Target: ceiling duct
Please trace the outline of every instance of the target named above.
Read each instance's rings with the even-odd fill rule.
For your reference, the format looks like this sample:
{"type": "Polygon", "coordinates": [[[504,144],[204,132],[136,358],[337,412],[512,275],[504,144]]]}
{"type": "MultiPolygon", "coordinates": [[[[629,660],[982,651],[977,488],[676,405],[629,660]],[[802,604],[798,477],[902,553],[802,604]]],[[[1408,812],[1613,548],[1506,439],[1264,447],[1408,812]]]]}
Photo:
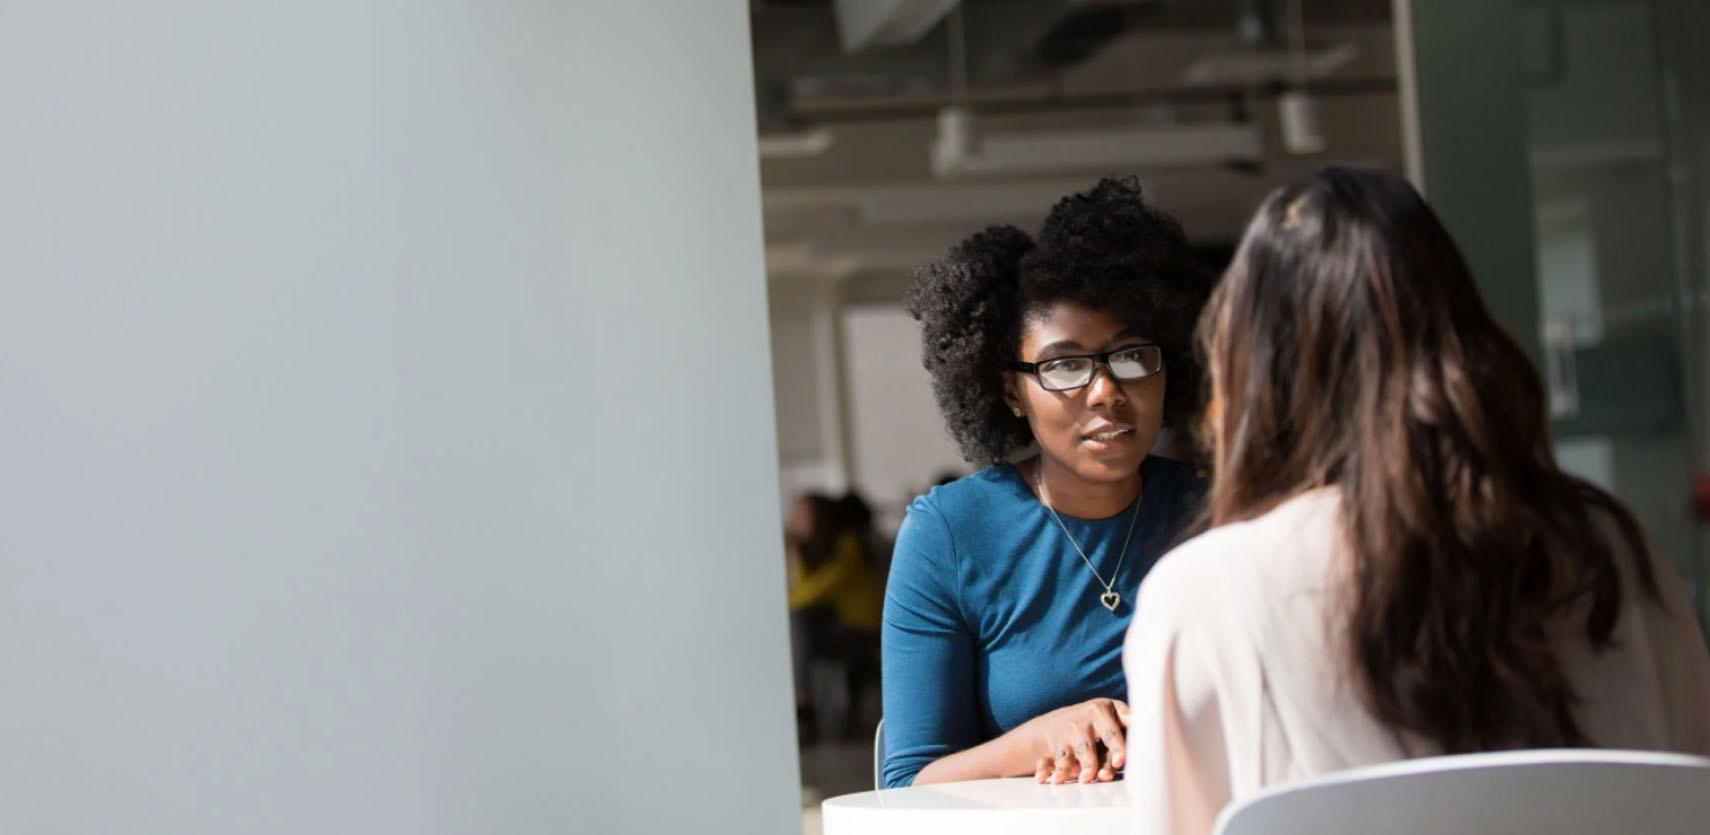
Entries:
{"type": "MultiPolygon", "coordinates": [[[[1280,0],[1221,0],[1215,3],[1160,0],[919,0],[929,5],[904,5],[898,0],[751,0],[757,111],[763,133],[789,131],[837,120],[922,118],[944,105],[970,100],[982,109],[997,109],[1001,102],[1026,101],[1037,109],[1070,108],[1077,88],[1062,81],[1078,77],[1078,68],[1127,38],[1144,37],[1169,43],[1168,34],[1203,45],[1196,54],[1165,51],[1157,58],[1123,52],[1113,55],[1112,66],[1147,65],[1148,73],[1105,77],[1093,87],[1087,108],[1119,106],[1125,94],[1198,95],[1201,90],[1240,96],[1251,87],[1273,96],[1295,78],[1298,57],[1286,48],[1280,0]],[[960,18],[965,42],[961,74],[967,96],[953,95],[947,59],[948,18],[960,18]],[[864,38],[838,20],[859,10],[868,14],[870,34],[864,38]],[[911,41],[887,44],[913,34],[925,18],[934,21],[911,41]],[[866,44],[859,54],[844,51],[850,42],[866,44]],[[885,43],[876,37],[883,24],[885,43]]],[[[1388,4],[1362,0],[1315,0],[1307,5],[1315,31],[1365,31],[1388,20],[1388,4]]],[[[1304,56],[1305,75],[1315,86],[1342,78],[1369,48],[1332,35],[1311,45],[1304,56]]]]}
{"type": "Polygon", "coordinates": [[[1165,4],[1159,0],[1068,0],[1055,4],[1054,13],[1032,40],[1030,47],[1017,56],[1037,68],[1050,69],[1074,66],[1089,58],[1144,20],[1151,13],[1160,11],[1165,4]]]}
{"type": "Polygon", "coordinates": [[[919,0],[839,0],[827,7],[764,7],[753,18],[759,68],[784,71],[823,88],[836,88],[838,78],[848,78],[861,88],[876,88],[886,74],[904,73],[911,87],[923,63],[938,71],[942,66],[944,45],[940,23],[954,11],[963,18],[976,62],[970,69],[979,83],[1022,80],[1042,70],[1074,66],[1169,5],[1163,0],[919,0]]]}
{"type": "Polygon", "coordinates": [[[845,105],[942,94],[947,86],[943,19],[953,11],[963,19],[967,43],[967,81],[978,88],[1027,82],[1076,65],[1173,5],[1159,0],[967,0],[837,0],[833,3],[815,4],[774,1],[754,6],[752,15],[757,109],[763,130],[785,130],[813,120],[801,114],[817,105],[845,105]]]}

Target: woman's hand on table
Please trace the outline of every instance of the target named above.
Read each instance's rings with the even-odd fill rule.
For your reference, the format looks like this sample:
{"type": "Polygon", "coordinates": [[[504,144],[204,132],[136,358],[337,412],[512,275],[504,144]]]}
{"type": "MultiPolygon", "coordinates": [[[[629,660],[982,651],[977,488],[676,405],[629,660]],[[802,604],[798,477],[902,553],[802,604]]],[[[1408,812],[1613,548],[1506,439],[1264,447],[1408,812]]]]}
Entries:
{"type": "Polygon", "coordinates": [[[1129,716],[1128,706],[1122,701],[1105,698],[1097,698],[1046,713],[1023,725],[1041,753],[1035,761],[1034,775],[1037,782],[1057,784],[1077,781],[1083,783],[1112,781],[1125,764],[1125,731],[1129,716]]]}
{"type": "Polygon", "coordinates": [[[1092,782],[1111,781],[1126,764],[1125,735],[1129,709],[1124,702],[1106,698],[1097,698],[1048,712],[1015,727],[1000,737],[935,760],[917,772],[912,785],[1023,776],[1030,767],[1039,783],[1092,782]]]}

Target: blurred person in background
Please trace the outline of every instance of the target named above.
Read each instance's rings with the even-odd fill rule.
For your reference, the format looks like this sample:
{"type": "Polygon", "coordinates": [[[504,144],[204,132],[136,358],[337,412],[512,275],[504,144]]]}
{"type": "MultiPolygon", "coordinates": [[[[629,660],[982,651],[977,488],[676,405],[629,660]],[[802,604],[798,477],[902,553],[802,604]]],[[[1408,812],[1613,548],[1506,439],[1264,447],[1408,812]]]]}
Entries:
{"type": "Polygon", "coordinates": [[[810,672],[815,661],[830,661],[842,669],[846,693],[842,732],[845,738],[858,735],[864,689],[878,677],[878,639],[883,593],[883,578],[873,552],[872,514],[869,505],[853,491],[836,500],[817,493],[805,494],[792,506],[786,528],[792,646],[799,736],[805,745],[818,738],[817,707],[812,698],[810,672]]]}
{"type": "Polygon", "coordinates": [[[1177,222],[1145,203],[1134,181],[1104,180],[1087,192],[1066,197],[1053,208],[1037,238],[1013,227],[993,227],[964,240],[919,273],[907,306],[922,326],[924,362],[949,431],[969,462],[985,469],[930,491],[912,503],[897,536],[886,597],[882,647],[886,786],[1027,775],[1054,782],[1112,780],[1123,765],[1123,730],[1128,717],[1120,660],[1122,635],[1134,612],[1133,592],[1155,559],[1176,542],[1200,490],[1194,475],[1181,463],[1148,455],[1161,429],[1196,410],[1199,374],[1190,349],[1190,334],[1211,283],[1177,222]]]}
{"type": "Polygon", "coordinates": [[[1596,746],[1710,753],[1710,660],[1682,584],[1669,562],[1649,550],[1631,514],[1604,491],[1559,469],[1549,444],[1544,389],[1527,356],[1490,316],[1452,239],[1408,182],[1388,172],[1334,168],[1272,194],[1260,208],[1201,322],[1200,339],[1211,394],[1204,418],[1213,474],[1208,503],[1210,530],[1167,555],[1144,582],[1124,655],[1131,702],[1127,775],[1139,832],[1205,835],[1225,805],[1274,784],[1332,771],[1414,757],[1508,749],[1596,746]]]}

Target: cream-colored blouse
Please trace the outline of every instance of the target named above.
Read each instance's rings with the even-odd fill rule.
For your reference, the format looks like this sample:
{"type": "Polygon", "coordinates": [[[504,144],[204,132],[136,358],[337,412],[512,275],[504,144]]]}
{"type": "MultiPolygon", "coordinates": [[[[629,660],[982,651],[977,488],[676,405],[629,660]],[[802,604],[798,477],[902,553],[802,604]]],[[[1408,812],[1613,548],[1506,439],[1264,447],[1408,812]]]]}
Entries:
{"type": "MultiPolygon", "coordinates": [[[[1336,569],[1344,564],[1337,523],[1338,493],[1326,488],[1296,497],[1257,519],[1219,527],[1178,547],[1161,559],[1143,583],[1123,654],[1131,709],[1126,780],[1136,810],[1138,834],[1209,833],[1222,806],[1266,787],[1338,770],[1436,753],[1418,742],[1404,743],[1371,716],[1350,685],[1342,643],[1327,640],[1336,606],[1336,569]]],[[[1640,591],[1631,559],[1622,564],[1624,603],[1612,649],[1599,653],[1564,640],[1564,665],[1582,703],[1577,714],[1583,729],[1598,746],[1710,754],[1710,658],[1682,583],[1665,558],[1654,561],[1661,606],[1640,591]]]]}

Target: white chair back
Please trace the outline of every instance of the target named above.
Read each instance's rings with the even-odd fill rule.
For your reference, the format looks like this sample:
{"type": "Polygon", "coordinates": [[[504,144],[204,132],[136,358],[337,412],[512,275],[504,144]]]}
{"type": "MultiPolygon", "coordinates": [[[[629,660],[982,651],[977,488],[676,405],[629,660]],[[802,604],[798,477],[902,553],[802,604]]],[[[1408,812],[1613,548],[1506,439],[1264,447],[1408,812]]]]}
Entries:
{"type": "Polygon", "coordinates": [[[876,727],[873,747],[874,751],[873,758],[873,789],[878,790],[884,788],[883,774],[882,770],[885,757],[884,730],[884,722],[881,717],[876,727]]]}
{"type": "Polygon", "coordinates": [[[1225,809],[1217,821],[1217,835],[1327,835],[1379,833],[1386,835],[1601,835],[1618,832],[1639,835],[1703,835],[1710,832],[1710,759],[1683,755],[1633,751],[1572,749],[1524,751],[1425,758],[1342,772],[1309,781],[1275,787],[1225,809]]]}

